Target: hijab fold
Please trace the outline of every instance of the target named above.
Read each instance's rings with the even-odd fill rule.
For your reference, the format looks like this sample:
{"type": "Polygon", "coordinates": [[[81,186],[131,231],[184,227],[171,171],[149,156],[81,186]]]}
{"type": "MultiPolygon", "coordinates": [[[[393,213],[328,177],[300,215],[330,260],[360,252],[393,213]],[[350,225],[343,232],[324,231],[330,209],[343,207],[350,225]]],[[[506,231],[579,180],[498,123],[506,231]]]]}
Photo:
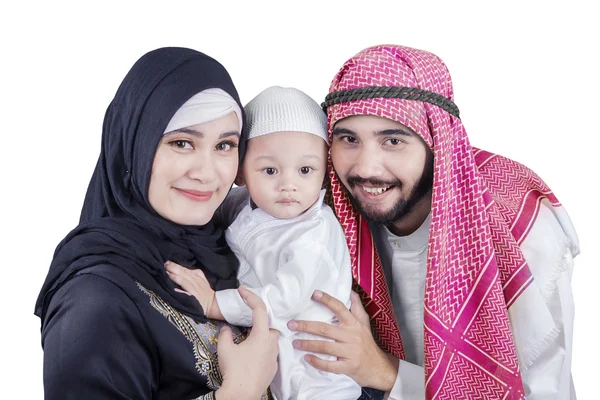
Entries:
{"type": "MultiPolygon", "coordinates": [[[[147,53],[135,63],[121,84],[106,112],[103,126],[101,153],[86,194],[79,225],[58,245],[47,277],[36,303],[35,314],[44,320],[52,295],[78,272],[100,265],[107,265],[118,268],[148,289],[153,291],[177,310],[200,321],[205,321],[206,317],[196,298],[175,292],[175,285],[168,276],[164,268],[165,261],[169,260],[190,268],[202,269],[214,290],[237,287],[237,260],[226,244],[223,232],[211,223],[201,226],[183,226],[164,219],[153,210],[148,199],[148,191],[155,152],[171,118],[188,99],[207,89],[221,89],[233,98],[243,111],[239,97],[228,73],[220,63],[205,54],[186,48],[162,48],[147,53]]],[[[244,155],[245,144],[242,136],[239,146],[240,160],[244,155]]]]}

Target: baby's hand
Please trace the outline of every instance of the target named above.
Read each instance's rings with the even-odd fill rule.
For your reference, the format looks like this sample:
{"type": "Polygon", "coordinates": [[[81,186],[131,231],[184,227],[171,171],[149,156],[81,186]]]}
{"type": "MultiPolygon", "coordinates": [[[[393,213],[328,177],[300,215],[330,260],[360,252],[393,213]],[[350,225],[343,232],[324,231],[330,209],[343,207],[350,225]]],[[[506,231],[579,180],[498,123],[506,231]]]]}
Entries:
{"type": "Polygon", "coordinates": [[[181,286],[184,290],[176,288],[175,291],[196,297],[202,307],[205,314],[208,318],[217,318],[217,315],[213,315],[215,299],[215,292],[211,287],[204,274],[201,270],[197,269],[192,270],[170,261],[165,262],[165,268],[170,278],[176,283],[181,286]]]}

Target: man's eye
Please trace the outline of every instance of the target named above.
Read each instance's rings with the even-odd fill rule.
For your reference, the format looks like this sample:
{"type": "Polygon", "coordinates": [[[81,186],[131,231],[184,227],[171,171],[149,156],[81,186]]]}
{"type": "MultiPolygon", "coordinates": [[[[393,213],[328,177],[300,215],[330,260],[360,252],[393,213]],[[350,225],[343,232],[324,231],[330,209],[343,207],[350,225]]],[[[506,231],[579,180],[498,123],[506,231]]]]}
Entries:
{"type": "Polygon", "coordinates": [[[355,143],[357,142],[356,138],[355,138],[351,136],[345,136],[341,138],[342,140],[348,143],[355,143]]]}
{"type": "Polygon", "coordinates": [[[393,146],[395,146],[401,143],[401,140],[399,139],[392,138],[387,140],[386,143],[389,144],[393,146]]]}
{"type": "Polygon", "coordinates": [[[305,167],[301,167],[299,170],[300,174],[305,175],[309,174],[312,170],[314,168],[306,166],[305,167]]]}
{"type": "Polygon", "coordinates": [[[278,171],[274,168],[268,167],[270,168],[265,168],[264,171],[267,175],[275,175],[277,172],[278,171]]]}

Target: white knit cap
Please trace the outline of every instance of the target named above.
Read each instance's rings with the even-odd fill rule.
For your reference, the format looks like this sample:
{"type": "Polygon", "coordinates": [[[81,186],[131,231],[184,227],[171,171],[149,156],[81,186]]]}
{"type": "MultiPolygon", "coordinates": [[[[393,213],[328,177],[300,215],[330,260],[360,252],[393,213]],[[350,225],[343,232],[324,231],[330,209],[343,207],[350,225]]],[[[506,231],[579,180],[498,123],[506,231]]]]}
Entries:
{"type": "Polygon", "coordinates": [[[179,129],[215,120],[224,116],[232,112],[236,113],[238,119],[240,130],[242,129],[242,113],[238,104],[231,95],[219,88],[211,88],[198,93],[189,99],[178,109],[169,122],[164,132],[165,133],[171,132],[179,129]]]}
{"type": "Polygon", "coordinates": [[[247,116],[248,132],[248,139],[276,132],[293,131],[310,133],[320,137],[328,144],[327,121],[327,116],[317,102],[300,90],[293,88],[286,88],[278,86],[274,86],[266,89],[259,94],[244,107],[247,116]]]}

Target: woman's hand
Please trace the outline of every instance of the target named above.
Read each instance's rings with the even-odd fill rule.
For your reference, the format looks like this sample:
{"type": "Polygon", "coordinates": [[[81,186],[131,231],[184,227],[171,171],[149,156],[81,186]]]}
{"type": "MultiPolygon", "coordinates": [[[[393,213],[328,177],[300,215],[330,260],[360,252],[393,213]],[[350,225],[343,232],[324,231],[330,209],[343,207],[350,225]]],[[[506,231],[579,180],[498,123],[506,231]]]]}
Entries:
{"type": "Polygon", "coordinates": [[[351,292],[351,307],[349,311],[343,303],[327,294],[317,290],[313,295],[313,299],[327,307],[334,312],[340,322],[338,326],[322,322],[310,321],[290,321],[287,326],[290,330],[310,333],[332,339],[336,342],[316,340],[294,340],[294,347],[305,351],[336,356],[337,361],[327,361],[313,355],[305,355],[305,360],[318,369],[339,374],[344,374],[350,377],[363,387],[370,387],[386,391],[390,391],[395,383],[399,361],[394,357],[386,353],[376,344],[371,331],[369,317],[362,306],[359,295],[355,292],[351,292]]]}
{"type": "Polygon", "coordinates": [[[244,287],[238,289],[241,296],[252,310],[253,327],[246,340],[239,344],[234,344],[229,327],[222,328],[218,338],[218,345],[217,350],[220,369],[223,379],[221,388],[216,391],[216,399],[221,400],[258,400],[265,393],[277,370],[278,341],[279,331],[269,329],[266,306],[259,297],[244,287]]]}
{"type": "Polygon", "coordinates": [[[175,291],[187,294],[195,297],[201,305],[206,316],[212,319],[224,319],[219,309],[215,299],[215,292],[211,287],[204,274],[200,269],[189,269],[170,261],[166,261],[165,268],[170,278],[176,283],[181,286],[184,290],[176,288],[175,291]]]}

